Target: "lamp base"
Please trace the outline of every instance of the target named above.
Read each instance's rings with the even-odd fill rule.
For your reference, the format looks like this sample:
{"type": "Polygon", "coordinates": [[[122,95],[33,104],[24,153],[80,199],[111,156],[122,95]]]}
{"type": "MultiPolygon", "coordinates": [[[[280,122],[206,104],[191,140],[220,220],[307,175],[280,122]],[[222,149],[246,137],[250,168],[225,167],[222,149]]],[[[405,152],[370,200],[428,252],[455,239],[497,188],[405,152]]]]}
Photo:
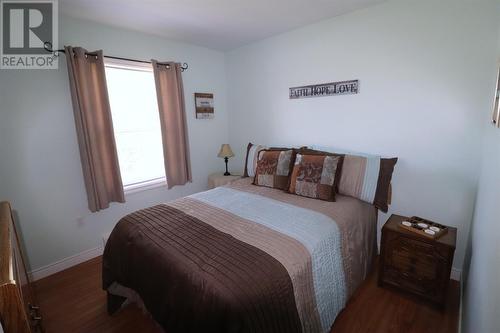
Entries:
{"type": "Polygon", "coordinates": [[[228,171],[228,157],[226,157],[224,158],[226,171],[225,170],[224,176],[230,176],[230,173],[228,171]]]}

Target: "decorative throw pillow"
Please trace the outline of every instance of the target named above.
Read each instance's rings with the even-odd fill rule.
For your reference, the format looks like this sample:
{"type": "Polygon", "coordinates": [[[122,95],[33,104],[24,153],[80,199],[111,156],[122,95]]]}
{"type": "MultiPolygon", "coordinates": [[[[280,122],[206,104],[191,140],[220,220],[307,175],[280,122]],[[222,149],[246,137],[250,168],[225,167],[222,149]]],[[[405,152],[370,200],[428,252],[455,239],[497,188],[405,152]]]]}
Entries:
{"type": "Polygon", "coordinates": [[[263,186],[285,190],[288,186],[289,182],[289,178],[295,155],[294,150],[261,150],[259,153],[255,175],[253,184],[263,186]]]}
{"type": "Polygon", "coordinates": [[[335,189],[340,173],[343,157],[342,155],[330,154],[311,154],[297,153],[293,169],[290,180],[289,192],[297,195],[329,201],[335,201],[335,189]]]}
{"type": "MultiPolygon", "coordinates": [[[[372,204],[383,212],[388,212],[389,190],[392,178],[393,171],[398,159],[396,158],[381,158],[380,156],[365,154],[347,153],[344,158],[338,190],[340,194],[351,196],[372,204]]],[[[332,149],[324,148],[322,148],[329,151],[332,149]]]]}
{"type": "Polygon", "coordinates": [[[267,148],[266,146],[253,144],[250,142],[247,147],[247,151],[245,161],[245,167],[243,177],[255,177],[255,172],[257,165],[257,159],[260,151],[265,149],[270,150],[276,150],[281,151],[285,150],[289,150],[292,148],[287,148],[275,147],[267,148]]]}
{"type": "Polygon", "coordinates": [[[342,154],[334,153],[330,152],[311,149],[307,147],[301,147],[298,151],[304,155],[317,155],[324,156],[326,155],[343,157],[340,159],[340,163],[337,166],[337,171],[335,183],[335,193],[339,193],[339,188],[340,178],[342,173],[343,159],[344,155],[342,154]]]}

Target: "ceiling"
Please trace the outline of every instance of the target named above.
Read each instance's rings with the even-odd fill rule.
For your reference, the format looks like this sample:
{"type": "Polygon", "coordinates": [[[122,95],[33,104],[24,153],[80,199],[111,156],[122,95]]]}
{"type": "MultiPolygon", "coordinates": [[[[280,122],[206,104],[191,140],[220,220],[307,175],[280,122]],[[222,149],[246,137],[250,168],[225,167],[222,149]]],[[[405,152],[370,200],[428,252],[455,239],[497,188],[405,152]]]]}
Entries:
{"type": "Polygon", "coordinates": [[[219,50],[226,51],[296,28],[378,3],[384,0],[227,0],[59,0],[60,12],[74,17],[81,18],[123,28],[140,31],[190,43],[219,50]]]}

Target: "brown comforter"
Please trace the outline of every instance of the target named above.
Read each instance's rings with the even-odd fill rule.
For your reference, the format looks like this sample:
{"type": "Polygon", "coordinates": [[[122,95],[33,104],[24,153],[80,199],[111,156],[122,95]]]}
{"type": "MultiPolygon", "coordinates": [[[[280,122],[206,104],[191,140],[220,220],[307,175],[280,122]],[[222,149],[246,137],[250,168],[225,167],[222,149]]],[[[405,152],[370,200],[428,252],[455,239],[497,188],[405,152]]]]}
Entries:
{"type": "Polygon", "coordinates": [[[335,203],[300,197],[277,190],[251,185],[247,178],[228,186],[135,212],[123,218],[116,226],[107,242],[103,258],[103,288],[107,289],[114,283],[136,291],[155,320],[168,332],[326,332],[347,299],[367,274],[376,251],[376,210],[371,206],[356,199],[339,196],[335,203]],[[328,266],[325,271],[318,263],[328,266]],[[337,248],[340,260],[336,259],[337,248]]]}

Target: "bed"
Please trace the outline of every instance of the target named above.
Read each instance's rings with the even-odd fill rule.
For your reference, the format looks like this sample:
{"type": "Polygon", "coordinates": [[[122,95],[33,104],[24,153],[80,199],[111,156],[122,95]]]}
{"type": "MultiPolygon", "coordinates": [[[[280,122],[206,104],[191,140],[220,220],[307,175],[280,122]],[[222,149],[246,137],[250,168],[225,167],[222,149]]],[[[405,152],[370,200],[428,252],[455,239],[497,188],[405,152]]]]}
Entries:
{"type": "Polygon", "coordinates": [[[136,295],[157,323],[167,332],[328,332],[336,317],[353,293],[370,271],[377,249],[376,240],[377,210],[373,205],[351,197],[338,195],[335,203],[298,196],[276,189],[252,185],[252,178],[244,178],[228,185],[135,212],[121,219],[110,235],[103,256],[103,287],[108,293],[108,311],[115,312],[126,298],[136,295]]]}

